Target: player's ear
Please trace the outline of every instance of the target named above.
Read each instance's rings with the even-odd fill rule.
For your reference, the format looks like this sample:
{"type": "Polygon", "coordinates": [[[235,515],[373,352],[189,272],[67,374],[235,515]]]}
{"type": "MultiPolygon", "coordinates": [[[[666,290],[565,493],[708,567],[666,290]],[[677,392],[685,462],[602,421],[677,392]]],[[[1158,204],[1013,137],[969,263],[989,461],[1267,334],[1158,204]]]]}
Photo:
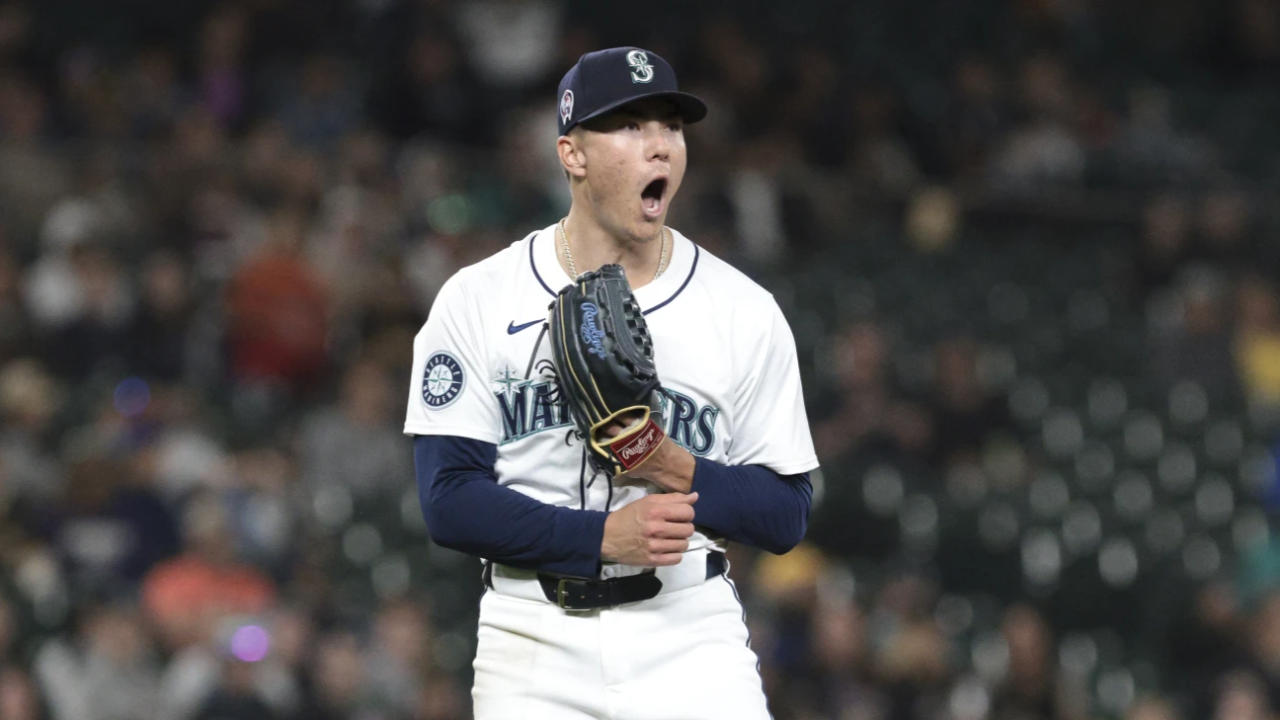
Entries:
{"type": "Polygon", "coordinates": [[[563,168],[571,178],[576,177],[580,178],[585,176],[586,161],[584,152],[581,147],[581,139],[571,129],[570,134],[557,138],[557,152],[563,168]]]}

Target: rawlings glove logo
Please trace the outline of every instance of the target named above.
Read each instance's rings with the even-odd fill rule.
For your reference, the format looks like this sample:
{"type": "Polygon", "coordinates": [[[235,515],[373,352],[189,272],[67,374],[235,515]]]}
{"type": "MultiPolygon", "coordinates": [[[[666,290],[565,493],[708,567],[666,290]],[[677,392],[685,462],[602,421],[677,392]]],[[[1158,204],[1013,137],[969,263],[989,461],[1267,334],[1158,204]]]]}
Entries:
{"type": "Polygon", "coordinates": [[[606,358],[606,354],[602,340],[606,334],[597,326],[596,319],[599,313],[599,309],[594,303],[584,302],[582,306],[582,321],[580,334],[588,352],[602,359],[606,358]]]}

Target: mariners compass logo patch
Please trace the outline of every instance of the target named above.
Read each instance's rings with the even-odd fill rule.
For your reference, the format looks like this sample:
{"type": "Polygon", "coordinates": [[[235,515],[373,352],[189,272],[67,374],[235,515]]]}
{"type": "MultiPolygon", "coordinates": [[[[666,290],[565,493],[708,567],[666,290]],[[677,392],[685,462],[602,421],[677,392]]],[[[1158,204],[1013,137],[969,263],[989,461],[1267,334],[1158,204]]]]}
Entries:
{"type": "Polygon", "coordinates": [[[422,396],[429,409],[441,409],[455,400],[461,392],[465,379],[462,366],[457,359],[447,352],[439,351],[429,357],[424,368],[422,396]]]}

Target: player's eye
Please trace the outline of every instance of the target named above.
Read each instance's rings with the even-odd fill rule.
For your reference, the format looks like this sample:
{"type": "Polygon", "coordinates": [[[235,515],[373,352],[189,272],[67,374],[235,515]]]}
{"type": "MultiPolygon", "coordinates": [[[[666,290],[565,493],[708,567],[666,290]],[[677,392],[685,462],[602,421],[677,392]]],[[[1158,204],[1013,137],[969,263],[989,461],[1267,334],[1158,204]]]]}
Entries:
{"type": "Polygon", "coordinates": [[[640,128],[640,124],[638,121],[630,120],[625,124],[626,129],[631,130],[638,131],[640,128]]]}

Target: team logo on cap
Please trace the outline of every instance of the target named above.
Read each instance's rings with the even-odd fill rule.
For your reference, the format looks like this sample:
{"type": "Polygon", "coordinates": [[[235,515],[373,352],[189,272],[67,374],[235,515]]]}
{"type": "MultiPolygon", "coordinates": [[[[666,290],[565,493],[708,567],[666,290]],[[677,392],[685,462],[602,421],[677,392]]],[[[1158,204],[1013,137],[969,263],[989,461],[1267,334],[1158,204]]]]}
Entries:
{"type": "Polygon", "coordinates": [[[646,52],[639,50],[633,50],[627,53],[626,58],[628,63],[633,69],[631,73],[631,78],[634,83],[648,83],[652,81],[654,77],[654,68],[650,63],[646,52]]]}
{"type": "Polygon", "coordinates": [[[458,360],[447,352],[439,351],[428,358],[424,368],[422,394],[423,400],[430,409],[439,409],[448,405],[458,397],[464,385],[465,378],[462,367],[458,360]]]}
{"type": "Polygon", "coordinates": [[[566,89],[561,99],[559,107],[560,114],[563,123],[567,123],[572,115],[574,102],[574,95],[571,89],[566,89]]]}

